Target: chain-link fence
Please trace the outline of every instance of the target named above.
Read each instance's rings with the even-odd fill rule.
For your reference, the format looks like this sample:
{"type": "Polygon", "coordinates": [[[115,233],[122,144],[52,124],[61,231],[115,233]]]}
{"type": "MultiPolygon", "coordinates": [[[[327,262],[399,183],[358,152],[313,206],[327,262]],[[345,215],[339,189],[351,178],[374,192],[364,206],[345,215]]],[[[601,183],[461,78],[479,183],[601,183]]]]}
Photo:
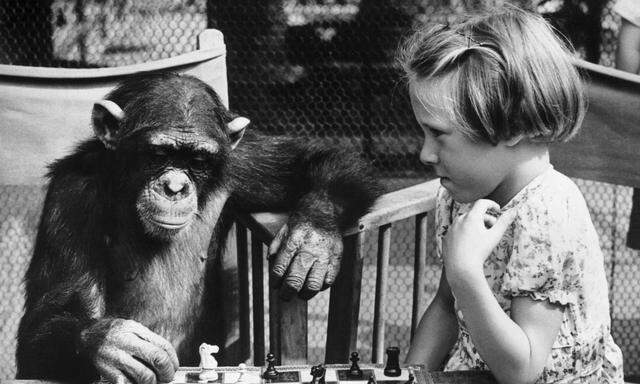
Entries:
{"type": "MultiPolygon", "coordinates": [[[[349,145],[371,161],[385,179],[390,190],[413,184],[432,176],[416,159],[422,137],[415,124],[393,56],[399,41],[415,22],[452,22],[469,8],[500,3],[504,0],[157,0],[4,0],[0,2],[0,62],[10,64],[80,68],[125,65],[173,56],[194,50],[197,34],[208,26],[222,30],[227,43],[230,108],[251,117],[255,128],[270,134],[291,134],[330,144],[349,145]]],[[[624,246],[631,195],[629,188],[579,181],[590,207],[604,249],[610,278],[614,335],[624,352],[627,374],[640,374],[640,306],[636,279],[640,255],[624,246]]],[[[42,187],[0,186],[0,322],[0,379],[15,375],[14,355],[16,330],[22,308],[22,285],[18,285],[30,256],[43,194],[42,187]]],[[[580,56],[607,66],[613,65],[619,19],[611,10],[614,0],[513,0],[521,6],[545,14],[575,45],[580,56]]],[[[409,337],[414,237],[414,223],[409,220],[394,224],[386,344],[397,345],[406,353],[409,337]]],[[[364,361],[370,358],[376,239],[372,238],[367,244],[360,322],[359,349],[364,361]]],[[[324,333],[328,295],[322,294],[311,303],[309,331],[310,361],[319,361],[324,353],[324,333]]],[[[428,299],[434,294],[440,271],[434,260],[430,259],[425,280],[428,299]]]]}

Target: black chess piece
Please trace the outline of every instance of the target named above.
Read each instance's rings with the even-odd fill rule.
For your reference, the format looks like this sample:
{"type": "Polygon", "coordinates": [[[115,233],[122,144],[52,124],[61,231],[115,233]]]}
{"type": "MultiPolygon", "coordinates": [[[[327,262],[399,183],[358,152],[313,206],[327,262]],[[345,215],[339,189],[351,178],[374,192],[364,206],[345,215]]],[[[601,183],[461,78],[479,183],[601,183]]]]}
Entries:
{"type": "Polygon", "coordinates": [[[384,375],[392,377],[396,377],[401,375],[401,371],[399,363],[399,352],[400,352],[398,347],[389,347],[386,351],[387,357],[387,361],[386,365],[384,369],[384,375]]]}
{"type": "Polygon", "coordinates": [[[311,367],[311,370],[312,380],[311,384],[325,384],[325,377],[326,371],[325,367],[321,364],[314,366],[311,367]]]}
{"type": "Polygon", "coordinates": [[[273,353],[268,353],[266,357],[267,364],[267,368],[263,374],[263,378],[268,380],[272,380],[277,378],[278,376],[278,372],[275,367],[275,357],[273,353]]]}
{"type": "Polygon", "coordinates": [[[371,374],[368,379],[367,384],[377,384],[376,380],[373,374],[371,374]]]}
{"type": "Polygon", "coordinates": [[[350,360],[352,364],[348,372],[348,376],[351,378],[360,378],[363,376],[363,372],[358,365],[358,363],[359,359],[360,361],[358,352],[352,352],[351,355],[350,360]]]}
{"type": "Polygon", "coordinates": [[[409,373],[408,380],[404,383],[407,384],[414,384],[414,381],[415,379],[412,373],[409,373]]]}

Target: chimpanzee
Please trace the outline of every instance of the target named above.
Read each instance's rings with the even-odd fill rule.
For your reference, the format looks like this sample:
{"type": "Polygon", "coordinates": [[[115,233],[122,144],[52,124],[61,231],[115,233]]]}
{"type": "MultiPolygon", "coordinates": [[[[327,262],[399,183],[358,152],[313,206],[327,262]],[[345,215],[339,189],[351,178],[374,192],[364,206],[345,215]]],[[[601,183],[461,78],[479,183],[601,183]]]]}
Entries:
{"type": "Polygon", "coordinates": [[[18,378],[43,378],[85,383],[100,376],[115,383],[170,381],[178,365],[197,365],[197,346],[203,342],[216,343],[216,308],[211,298],[225,289],[216,285],[215,262],[225,236],[227,207],[248,210],[288,210],[292,214],[275,242],[280,245],[273,272],[288,290],[307,298],[332,283],[340,266],[341,231],[367,211],[382,190],[371,170],[356,156],[345,151],[314,146],[299,141],[244,133],[249,120],[227,111],[212,88],[193,77],[169,73],[160,73],[129,78],[93,107],[92,121],[96,137],[81,143],[74,152],[50,165],[50,179],[32,260],[25,275],[26,291],[25,313],[19,326],[17,352],[18,378]]]}

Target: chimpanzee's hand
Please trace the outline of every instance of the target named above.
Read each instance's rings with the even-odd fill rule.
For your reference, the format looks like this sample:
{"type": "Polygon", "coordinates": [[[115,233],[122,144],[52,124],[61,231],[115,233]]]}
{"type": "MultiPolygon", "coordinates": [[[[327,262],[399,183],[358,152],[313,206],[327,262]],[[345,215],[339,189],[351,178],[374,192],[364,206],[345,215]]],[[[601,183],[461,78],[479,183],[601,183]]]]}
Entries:
{"type": "Polygon", "coordinates": [[[81,333],[81,347],[79,353],[84,354],[92,361],[100,375],[113,384],[171,382],[174,378],[175,373],[179,366],[177,355],[172,345],[165,339],[136,321],[121,319],[102,319],[81,333]]]}
{"type": "Polygon", "coordinates": [[[342,253],[342,236],[337,232],[332,232],[316,228],[308,223],[298,223],[291,228],[286,224],[282,227],[269,247],[269,257],[275,257],[271,273],[274,287],[281,287],[280,296],[287,300],[297,293],[302,299],[309,299],[317,294],[320,290],[325,289],[333,284],[340,268],[342,253]]]}

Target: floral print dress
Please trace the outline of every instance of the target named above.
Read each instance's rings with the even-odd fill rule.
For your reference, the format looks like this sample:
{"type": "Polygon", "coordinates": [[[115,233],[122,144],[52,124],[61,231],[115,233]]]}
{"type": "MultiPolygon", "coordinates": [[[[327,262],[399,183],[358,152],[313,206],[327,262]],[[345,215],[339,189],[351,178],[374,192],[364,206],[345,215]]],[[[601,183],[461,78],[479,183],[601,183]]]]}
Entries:
{"type": "MultiPolygon", "coordinates": [[[[535,178],[503,207],[502,211],[517,209],[517,215],[496,248],[484,263],[484,273],[493,293],[503,310],[509,315],[512,296],[528,296],[535,300],[545,300],[565,306],[563,322],[538,383],[623,383],[621,350],[614,342],[610,333],[610,321],[607,284],[601,250],[584,198],[575,184],[567,177],[551,168],[535,178]]],[[[463,313],[456,307],[459,329],[458,337],[444,370],[490,369],[478,353],[466,328],[463,313]]],[[[441,256],[443,238],[454,217],[469,210],[471,204],[461,204],[453,201],[451,196],[444,188],[440,188],[437,199],[436,218],[437,234],[436,238],[438,255],[441,256]]]]}

